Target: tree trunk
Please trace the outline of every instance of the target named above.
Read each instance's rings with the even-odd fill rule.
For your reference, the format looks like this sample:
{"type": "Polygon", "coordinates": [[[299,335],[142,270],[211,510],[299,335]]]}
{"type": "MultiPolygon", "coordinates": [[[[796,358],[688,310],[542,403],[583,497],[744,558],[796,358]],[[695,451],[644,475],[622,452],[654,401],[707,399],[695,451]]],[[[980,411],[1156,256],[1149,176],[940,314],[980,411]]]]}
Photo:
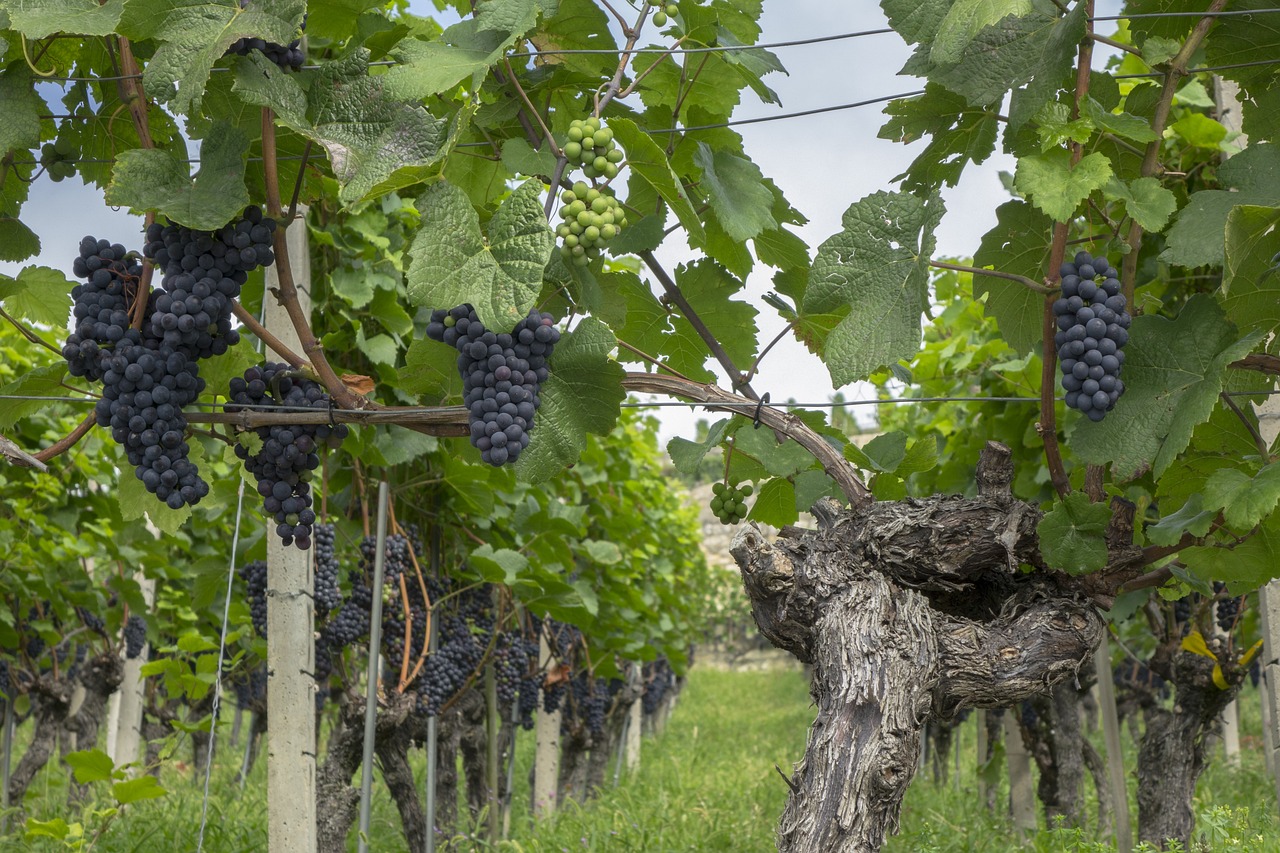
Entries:
{"type": "Polygon", "coordinates": [[[31,686],[29,693],[35,725],[31,741],[9,778],[8,801],[12,807],[21,809],[26,790],[39,772],[46,765],[56,746],[58,734],[69,711],[72,689],[71,683],[65,679],[53,679],[51,675],[42,677],[31,686]]]}
{"type": "Polygon", "coordinates": [[[1037,794],[1044,810],[1047,826],[1053,828],[1060,817],[1064,825],[1073,827],[1082,825],[1083,737],[1080,724],[1079,703],[1080,694],[1073,684],[1060,681],[1047,695],[1034,698],[1023,703],[1020,716],[1020,729],[1025,746],[1035,761],[1039,772],[1037,794]]]}
{"type": "MultiPolygon", "coordinates": [[[[97,746],[99,732],[106,714],[110,696],[118,689],[123,679],[123,664],[117,655],[101,655],[85,662],[80,669],[79,680],[85,689],[85,698],[77,712],[65,722],[65,728],[76,735],[77,750],[91,750],[97,746]]],[[[89,790],[87,785],[79,785],[73,779],[69,794],[69,802],[73,804],[84,801],[88,796],[89,790]]]]}
{"type": "Polygon", "coordinates": [[[1214,681],[1215,662],[1205,657],[1166,646],[1159,650],[1151,668],[1168,672],[1175,687],[1175,701],[1171,710],[1154,704],[1144,709],[1146,732],[1141,741],[1138,759],[1139,840],[1165,849],[1171,841],[1181,842],[1182,849],[1189,849],[1194,823],[1192,800],[1198,779],[1205,766],[1206,738],[1215,730],[1222,711],[1236,696],[1245,673],[1237,667],[1224,667],[1220,671],[1228,686],[1222,690],[1214,681]]]}
{"type": "Polygon", "coordinates": [[[485,720],[486,708],[483,693],[471,687],[457,703],[460,714],[459,721],[460,733],[459,746],[465,778],[467,802],[472,822],[477,821],[488,802],[488,793],[486,781],[487,739],[485,720]]]}
{"type": "Polygon", "coordinates": [[[317,853],[346,853],[347,837],[358,813],[360,793],[350,783],[362,760],[364,703],[353,699],[345,704],[337,724],[330,735],[325,758],[317,773],[317,853]]]}
{"type": "Polygon", "coordinates": [[[603,732],[595,738],[588,761],[587,778],[587,788],[589,795],[595,795],[604,788],[610,771],[610,762],[615,757],[625,724],[633,703],[638,700],[642,687],[637,683],[622,688],[616,695],[607,715],[603,732]]]}
{"type": "MultiPolygon", "coordinates": [[[[921,726],[932,718],[947,720],[969,707],[1007,707],[1079,672],[1103,634],[1103,621],[1073,580],[1044,567],[1035,533],[1041,512],[1009,496],[1012,468],[1008,449],[991,443],[979,465],[980,498],[937,496],[928,499],[863,504],[846,511],[832,500],[814,506],[819,530],[786,529],[786,537],[770,543],[754,524],[741,528],[730,549],[740,568],[758,627],[773,643],[815,667],[811,693],[819,709],[781,821],[778,850],[832,853],[878,852],[887,834],[896,830],[902,799],[917,767],[921,726]],[[1024,574],[1020,565],[1029,564],[1042,570],[1024,574]]],[[[1140,559],[1130,546],[1116,549],[1126,564],[1140,559]]]]}
{"type": "Polygon", "coordinates": [[[558,797],[557,802],[563,803],[570,799],[580,802],[585,801],[587,792],[589,753],[594,747],[593,737],[584,722],[579,721],[575,729],[563,735],[561,740],[562,752],[559,766],[558,797]]]}
{"type": "MultiPolygon", "coordinates": [[[[381,764],[383,779],[399,811],[403,830],[410,852],[425,849],[427,831],[423,805],[418,793],[407,755],[412,743],[410,728],[407,721],[386,732],[385,738],[380,731],[376,744],[376,753],[381,764]]],[[[412,695],[400,696],[398,701],[413,704],[415,700],[412,695]]]]}
{"type": "Polygon", "coordinates": [[[457,819],[458,786],[459,782],[457,764],[462,726],[460,709],[456,706],[437,717],[435,824],[436,837],[438,844],[437,849],[441,849],[456,833],[457,819]]]}

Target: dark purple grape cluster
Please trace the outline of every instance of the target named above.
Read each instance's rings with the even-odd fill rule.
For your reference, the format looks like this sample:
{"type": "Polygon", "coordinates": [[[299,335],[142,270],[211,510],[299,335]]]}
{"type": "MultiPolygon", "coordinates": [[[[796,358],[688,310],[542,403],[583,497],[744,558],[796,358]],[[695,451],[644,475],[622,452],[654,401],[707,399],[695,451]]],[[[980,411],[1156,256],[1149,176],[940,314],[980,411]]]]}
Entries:
{"type": "Polygon", "coordinates": [[[144,253],[163,272],[162,289],[150,314],[150,334],[195,359],[221,354],[238,341],[238,333],[231,322],[232,304],[251,270],[274,264],[273,235],[277,224],[255,206],[249,206],[238,220],[214,232],[189,229],[178,225],[155,223],[148,228],[144,253]]]}
{"type": "Polygon", "coordinates": [[[246,585],[246,598],[249,604],[252,622],[256,632],[263,638],[267,638],[267,610],[266,593],[268,582],[267,565],[266,561],[254,561],[243,565],[238,569],[238,573],[246,585]]]}
{"type": "Polygon", "coordinates": [[[585,725],[592,734],[598,735],[603,731],[606,717],[611,698],[606,679],[593,679],[585,672],[580,672],[571,679],[570,686],[572,701],[568,704],[566,713],[562,714],[561,733],[567,735],[579,726],[585,725]]]}
{"type": "Polygon", "coordinates": [[[1119,377],[1125,357],[1123,349],[1128,340],[1131,321],[1116,270],[1102,257],[1093,258],[1088,252],[1079,252],[1072,261],[1063,263],[1060,269],[1062,295],[1053,305],[1058,331],[1055,337],[1061,369],[1066,405],[1080,411],[1096,423],[1112,409],[1124,390],[1124,383],[1119,377]]]}
{"type": "Polygon", "coordinates": [[[644,714],[653,714],[658,709],[674,682],[674,673],[668,661],[664,656],[645,664],[642,671],[644,686],[644,692],[642,696],[642,706],[644,714]]]}
{"type": "MultiPolygon", "coordinates": [[[[399,577],[403,574],[414,572],[409,541],[403,534],[389,534],[386,539],[383,568],[384,575],[383,580],[386,585],[398,588],[399,577]]],[[[361,567],[368,577],[373,578],[376,554],[376,538],[367,535],[360,543],[361,567]]]]}
{"type": "Polygon", "coordinates": [[[123,635],[127,660],[137,659],[145,648],[147,640],[147,628],[145,620],[136,613],[129,617],[124,628],[123,635]]]}
{"type": "MultiPolygon", "coordinates": [[[[312,505],[310,478],[320,462],[317,450],[322,443],[336,448],[349,433],[346,424],[294,424],[257,427],[256,431],[262,446],[254,453],[240,443],[234,449],[255,477],[266,513],[277,521],[276,533],[285,546],[294,545],[305,551],[311,544],[312,526],[316,518],[312,505]]],[[[284,411],[306,409],[329,412],[333,405],[322,385],[302,376],[285,364],[269,363],[246,370],[244,377],[231,379],[229,396],[232,402],[224,408],[229,413],[247,408],[284,411]]]]}
{"type": "Polygon", "coordinates": [[[342,605],[342,596],[339,585],[339,573],[340,567],[335,548],[335,528],[332,524],[318,523],[314,525],[315,561],[314,593],[315,611],[317,618],[321,618],[342,605]]]}
{"type": "Polygon", "coordinates": [[[322,632],[318,646],[323,645],[335,652],[358,642],[369,634],[372,605],[372,593],[359,572],[354,570],[348,574],[351,585],[351,594],[338,610],[337,615],[329,619],[322,632]]]}
{"type": "Polygon", "coordinates": [[[548,714],[557,712],[561,707],[569,686],[568,681],[561,680],[547,686],[544,681],[543,692],[543,710],[548,714]]]}
{"type": "Polygon", "coordinates": [[[493,660],[499,701],[508,707],[516,700],[520,686],[528,671],[530,663],[526,644],[523,636],[515,632],[502,632],[498,638],[493,660]]]}
{"type": "Polygon", "coordinates": [[[480,451],[483,461],[495,466],[515,462],[529,442],[535,413],[540,405],[539,390],[548,377],[548,362],[560,335],[550,314],[533,311],[509,333],[496,333],[485,328],[470,305],[465,304],[448,310],[433,310],[426,332],[429,338],[454,346],[459,352],[457,365],[464,384],[464,404],[468,407],[471,443],[480,451]]]}
{"type": "Polygon", "coordinates": [[[75,276],[88,280],[72,289],[74,329],[65,342],[62,351],[71,375],[99,382],[106,368],[102,362],[110,348],[124,339],[130,326],[129,312],[136,295],[142,272],[140,263],[120,244],[87,236],[80,242],[78,257],[72,262],[75,276]]]}
{"type": "Polygon", "coordinates": [[[11,698],[13,695],[13,681],[11,677],[9,661],[4,660],[0,660],[0,696],[11,698]]]}
{"type": "MultiPolygon", "coordinates": [[[[255,50],[261,52],[267,59],[286,71],[299,69],[304,63],[305,55],[301,47],[301,39],[296,39],[286,46],[268,42],[263,39],[254,37],[246,37],[238,40],[229,47],[224,55],[246,55],[255,50]]],[[[240,9],[248,9],[249,0],[240,0],[240,9]]],[[[301,27],[305,31],[306,19],[304,15],[301,27]]]]}
{"type": "Polygon", "coordinates": [[[83,607],[76,607],[75,611],[81,620],[87,630],[100,636],[106,636],[104,620],[98,615],[83,607]]]}
{"type": "MultiPolygon", "coordinates": [[[[1216,619],[1219,627],[1222,631],[1230,633],[1235,627],[1242,609],[1243,601],[1243,596],[1236,597],[1224,596],[1218,600],[1216,608],[1216,619]]],[[[1226,592],[1226,584],[1221,582],[1215,582],[1214,586],[1215,592],[1221,595],[1226,592]]]]}

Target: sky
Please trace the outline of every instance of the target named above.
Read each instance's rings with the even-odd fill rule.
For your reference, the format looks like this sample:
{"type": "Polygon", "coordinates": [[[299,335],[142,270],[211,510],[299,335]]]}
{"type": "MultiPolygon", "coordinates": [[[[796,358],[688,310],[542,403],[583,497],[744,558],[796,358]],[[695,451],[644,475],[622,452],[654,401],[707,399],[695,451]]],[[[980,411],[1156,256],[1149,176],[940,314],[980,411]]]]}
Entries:
{"type": "MultiPolygon", "coordinates": [[[[876,138],[885,118],[880,104],[866,107],[738,127],[746,152],[810,221],[797,230],[815,252],[818,245],[840,229],[841,214],[853,202],[875,191],[893,189],[889,179],[903,171],[925,144],[904,145],[876,138]]],[[[763,104],[748,88],[734,118],[749,118],[832,106],[921,89],[922,80],[897,74],[909,55],[908,46],[893,32],[856,39],[775,49],[788,74],[770,74],[765,81],[780,97],[781,106],[763,104]]],[[[73,178],[57,184],[42,176],[34,186],[22,218],[42,239],[43,253],[21,265],[0,261],[0,273],[14,276],[23,265],[38,263],[67,271],[80,236],[91,234],[136,246],[142,220],[106,206],[100,191],[73,178]]],[[[959,185],[943,191],[947,212],[936,233],[938,256],[971,257],[984,233],[995,224],[995,208],[1009,198],[998,172],[1014,170],[1013,159],[998,151],[982,165],[967,167],[959,185]]],[[[765,0],[760,42],[768,43],[882,28],[888,26],[876,3],[827,0],[765,0]]],[[[836,389],[824,365],[789,335],[768,354],[752,386],[760,393],[770,392],[772,401],[822,402],[838,391],[851,400],[875,396],[865,382],[836,389]]],[[[786,325],[759,297],[771,288],[772,269],[757,266],[742,297],[759,306],[759,339],[763,347],[786,325]]],[[[675,435],[691,437],[697,420],[717,416],[683,407],[658,409],[663,442],[675,435]]],[[[656,253],[668,268],[691,257],[683,246],[665,246],[656,253]]],[[[410,9],[419,14],[437,14],[429,0],[411,0],[410,9]]],[[[1118,12],[1117,0],[1098,2],[1098,16],[1118,12]]],[[[866,409],[858,409],[859,417],[867,424],[866,409]]],[[[718,365],[708,362],[723,379],[718,365]]]]}

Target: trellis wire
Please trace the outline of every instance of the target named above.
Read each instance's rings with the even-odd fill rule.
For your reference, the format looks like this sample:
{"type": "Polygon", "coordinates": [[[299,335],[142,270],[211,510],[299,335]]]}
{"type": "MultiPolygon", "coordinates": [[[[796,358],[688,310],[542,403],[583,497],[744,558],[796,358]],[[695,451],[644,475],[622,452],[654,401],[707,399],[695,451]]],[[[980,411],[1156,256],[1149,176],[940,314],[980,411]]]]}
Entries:
{"type": "Polygon", "coordinates": [[[374,593],[370,627],[369,660],[366,693],[366,708],[361,773],[361,793],[359,817],[359,853],[368,853],[368,838],[371,822],[371,804],[376,721],[382,611],[382,588],[384,576],[389,496],[389,484],[384,478],[379,484],[373,586],[374,593]]]}
{"type": "MultiPolygon", "coordinates": [[[[228,573],[228,581],[213,689],[214,693],[211,713],[210,734],[203,791],[202,816],[198,834],[197,853],[202,853],[205,831],[207,824],[209,805],[211,772],[214,756],[214,749],[221,697],[222,668],[224,663],[226,639],[229,621],[229,612],[235,575],[236,561],[244,495],[244,479],[240,478],[228,573]]],[[[248,737],[252,740],[252,731],[248,737]]]]}

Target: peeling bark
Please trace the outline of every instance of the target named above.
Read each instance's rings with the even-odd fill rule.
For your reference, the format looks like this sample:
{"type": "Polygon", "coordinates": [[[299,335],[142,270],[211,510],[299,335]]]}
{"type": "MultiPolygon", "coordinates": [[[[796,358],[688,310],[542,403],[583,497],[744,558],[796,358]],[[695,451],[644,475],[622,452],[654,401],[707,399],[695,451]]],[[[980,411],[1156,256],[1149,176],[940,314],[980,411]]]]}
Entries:
{"type": "MultiPolygon", "coordinates": [[[[381,765],[383,779],[400,814],[402,827],[409,850],[421,850],[425,848],[427,829],[423,804],[419,796],[407,755],[412,743],[410,728],[407,724],[401,724],[384,732],[379,732],[375,749],[381,765]]],[[[413,695],[401,695],[396,698],[397,703],[406,704],[411,708],[415,701],[413,695]]],[[[402,712],[407,717],[409,710],[402,712]]]]}
{"type": "Polygon", "coordinates": [[[563,803],[570,799],[583,803],[587,796],[589,752],[595,748],[593,738],[585,724],[579,724],[575,729],[567,733],[562,733],[558,783],[558,803],[563,803]]]}
{"type": "Polygon", "coordinates": [[[918,765],[921,728],[931,718],[948,720],[969,707],[1008,707],[1078,673],[1103,635],[1103,620],[1070,579],[1047,570],[1024,574],[1023,564],[1043,568],[1035,533],[1040,511],[1008,495],[1012,474],[1008,449],[990,443],[979,466],[979,498],[943,497],[863,505],[847,511],[831,500],[814,507],[820,529],[793,532],[771,544],[753,524],[740,529],[730,550],[740,568],[756,621],[765,637],[813,667],[812,695],[819,709],[781,821],[778,850],[833,853],[879,850],[887,834],[896,830],[901,801],[918,765]]]}
{"type": "Polygon", "coordinates": [[[457,763],[461,733],[461,712],[456,706],[437,718],[435,823],[434,828],[439,850],[455,835],[457,823],[457,806],[458,774],[457,763]]]}
{"type": "Polygon", "coordinates": [[[8,803],[21,809],[26,790],[39,772],[47,763],[55,748],[58,734],[69,711],[72,691],[72,684],[67,679],[55,679],[51,676],[43,676],[32,684],[29,693],[35,724],[31,742],[10,775],[8,791],[8,803]]]}
{"type": "MultiPolygon", "coordinates": [[[[66,720],[64,729],[76,735],[77,750],[91,750],[97,746],[99,732],[107,713],[109,698],[119,687],[123,679],[123,666],[118,655],[106,654],[90,659],[82,665],[78,679],[85,689],[85,698],[75,715],[66,720]]],[[[69,794],[69,802],[73,804],[87,800],[90,786],[77,784],[73,778],[69,794]]]]}
{"type": "Polygon", "coordinates": [[[477,821],[488,803],[488,791],[486,782],[487,736],[485,721],[486,707],[483,695],[479,690],[470,687],[456,703],[459,710],[459,751],[461,755],[466,788],[466,799],[472,822],[477,821]]]}
{"type": "Polygon", "coordinates": [[[358,815],[359,793],[350,783],[362,760],[364,704],[351,698],[342,708],[337,724],[330,735],[324,762],[319,766],[317,774],[317,853],[345,853],[347,836],[358,815]]]}

